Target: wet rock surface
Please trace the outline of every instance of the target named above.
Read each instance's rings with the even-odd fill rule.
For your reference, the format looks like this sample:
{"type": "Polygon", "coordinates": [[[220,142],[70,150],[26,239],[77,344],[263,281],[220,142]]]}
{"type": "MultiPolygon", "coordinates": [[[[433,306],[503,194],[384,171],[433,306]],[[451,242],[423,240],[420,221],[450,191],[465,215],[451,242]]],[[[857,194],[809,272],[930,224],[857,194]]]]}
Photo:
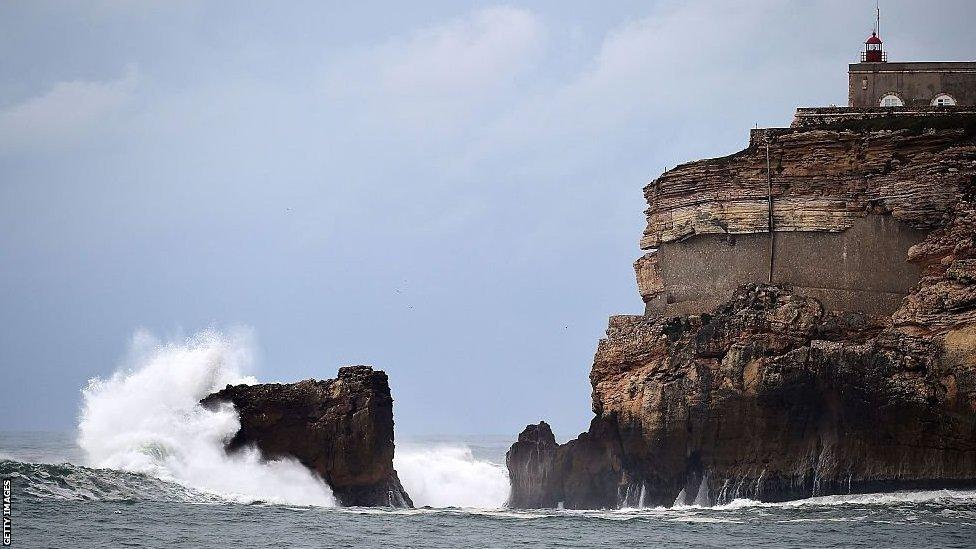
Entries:
{"type": "Polygon", "coordinates": [[[291,456],[316,473],[328,483],[339,503],[346,506],[379,506],[412,507],[412,502],[402,486],[393,465],[394,441],[393,401],[386,373],[367,366],[340,367],[336,380],[307,380],[289,384],[269,384],[228,386],[200,401],[205,406],[218,406],[224,402],[232,403],[239,414],[241,428],[227,445],[228,452],[255,445],[268,460],[291,456]]]}
{"type": "MultiPolygon", "coordinates": [[[[790,287],[756,283],[740,286],[725,302],[706,313],[669,317],[652,314],[612,317],[597,350],[591,372],[593,419],[588,433],[559,446],[545,423],[527,426],[508,454],[513,506],[584,508],[724,503],[736,498],[778,501],[819,495],[921,488],[976,486],[976,143],[969,118],[955,128],[882,130],[832,129],[779,130],[773,165],[797,176],[782,188],[776,226],[784,230],[845,231],[853,217],[871,214],[895,216],[926,234],[903,258],[920,269],[920,279],[891,316],[829,310],[816,298],[795,293],[790,287]]],[[[766,181],[757,166],[760,152],[755,145],[731,157],[682,165],[645,188],[650,206],[643,244],[648,247],[703,232],[765,231],[766,204],[746,191],[766,181]]],[[[660,293],[663,284],[645,260],[637,264],[643,294],[660,293]]]]}

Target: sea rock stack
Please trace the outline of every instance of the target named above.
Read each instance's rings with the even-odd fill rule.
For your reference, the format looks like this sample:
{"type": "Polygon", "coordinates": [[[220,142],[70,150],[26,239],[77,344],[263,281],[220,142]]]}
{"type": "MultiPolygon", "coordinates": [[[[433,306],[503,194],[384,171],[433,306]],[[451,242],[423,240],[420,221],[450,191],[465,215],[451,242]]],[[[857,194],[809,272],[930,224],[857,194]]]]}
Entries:
{"type": "Polygon", "coordinates": [[[412,507],[412,501],[401,485],[393,465],[394,449],[393,404],[387,374],[367,366],[340,367],[337,379],[320,381],[311,379],[289,384],[231,385],[202,399],[201,405],[211,408],[225,402],[232,403],[239,414],[241,427],[226,447],[229,453],[248,446],[256,446],[267,459],[292,457],[316,473],[328,483],[339,503],[345,506],[379,506],[412,507]]]}
{"type": "Polygon", "coordinates": [[[884,109],[801,109],[792,128],[753,131],[748,149],[724,158],[692,162],[670,170],[645,187],[648,224],[641,241],[648,253],[635,264],[645,314],[610,317],[606,338],[599,342],[590,376],[594,418],[587,433],[558,446],[546,424],[529,425],[508,453],[512,507],[590,508],[724,503],[736,498],[776,501],[829,494],[976,486],[976,113],[958,108],[896,114],[884,109]]]}
{"type": "Polygon", "coordinates": [[[621,467],[618,437],[613,423],[596,417],[592,422],[589,431],[562,445],[556,444],[551,428],[546,422],[527,426],[506,455],[506,461],[510,472],[511,490],[508,505],[517,508],[535,508],[554,507],[565,503],[568,508],[615,508],[621,467]]]}

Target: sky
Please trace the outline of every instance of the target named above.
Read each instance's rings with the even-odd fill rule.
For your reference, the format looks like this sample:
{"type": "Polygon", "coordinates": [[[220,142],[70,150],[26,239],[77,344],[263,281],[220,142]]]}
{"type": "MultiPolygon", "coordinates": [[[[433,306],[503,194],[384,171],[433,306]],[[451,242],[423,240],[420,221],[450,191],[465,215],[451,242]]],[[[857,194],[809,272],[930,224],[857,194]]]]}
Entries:
{"type": "MultiPolygon", "coordinates": [[[[249,333],[258,357],[252,373],[263,382],[333,377],[341,364],[371,364],[390,373],[398,435],[516,434],[526,425],[546,418],[562,440],[585,430],[591,417],[588,371],[610,315],[642,312],[632,266],[644,224],[642,187],[668,167],[699,158],[727,155],[746,146],[750,127],[789,125],[795,106],[846,105],[847,63],[855,61],[874,22],[874,1],[598,2],[541,1],[518,4],[467,2],[138,2],[106,0],[85,2],[2,2],[0,12],[0,430],[72,430],[86,381],[118,369],[135,334],[145,330],[164,340],[178,340],[208,328],[249,333]]],[[[935,9],[923,2],[882,2],[882,37],[891,60],[971,60],[976,58],[976,2],[945,0],[935,9]]]]}

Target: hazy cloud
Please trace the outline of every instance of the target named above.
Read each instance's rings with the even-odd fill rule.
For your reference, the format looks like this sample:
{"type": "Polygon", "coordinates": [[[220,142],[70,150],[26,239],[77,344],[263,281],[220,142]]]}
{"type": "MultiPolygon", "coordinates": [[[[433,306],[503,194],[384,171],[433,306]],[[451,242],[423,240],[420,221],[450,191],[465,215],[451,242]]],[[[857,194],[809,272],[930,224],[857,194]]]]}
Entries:
{"type": "MultiPolygon", "coordinates": [[[[589,417],[587,371],[608,315],[642,310],[631,267],[644,221],[641,186],[676,162],[731,153],[743,147],[753,124],[787,126],[795,106],[845,102],[847,70],[872,26],[874,1],[543,2],[508,8],[477,2],[287,2],[274,5],[217,0],[155,4],[0,2],[0,51],[9,66],[0,75],[0,378],[17,389],[0,407],[7,428],[68,428],[77,407],[78,388],[94,375],[109,375],[136,325],[157,333],[244,324],[260,336],[264,379],[329,378],[340,364],[371,363],[391,373],[399,432],[517,432],[526,422],[548,417],[560,435],[584,430],[589,417]]],[[[919,2],[888,0],[882,6],[886,47],[894,60],[971,59],[976,49],[971,0],[944,0],[937,11],[919,2]]]]}
{"type": "Polygon", "coordinates": [[[372,47],[349,53],[349,58],[330,67],[326,84],[327,92],[342,101],[364,108],[362,121],[378,125],[394,125],[421,133],[456,130],[484,109],[497,104],[516,84],[515,80],[537,61],[544,47],[545,31],[543,24],[530,11],[509,7],[495,7],[477,10],[466,16],[443,23],[418,29],[372,47]]]}
{"type": "MultiPolygon", "coordinates": [[[[595,52],[565,81],[523,95],[519,104],[493,122],[474,154],[476,158],[490,158],[501,145],[512,155],[559,146],[575,152],[566,156],[569,161],[607,154],[599,147],[624,131],[652,131],[655,127],[670,133],[666,141],[676,142],[682,127],[694,127],[707,122],[724,126],[728,120],[746,118],[748,125],[735,130],[745,135],[745,128],[761,120],[749,118],[749,111],[766,113],[763,123],[782,124],[793,108],[804,101],[795,89],[802,87],[808,96],[845,98],[844,89],[829,79],[809,79],[806,74],[821,72],[843,74],[845,59],[827,59],[812,51],[798,47],[787,55],[770,53],[777,47],[790,48],[795,42],[792,25],[772,23],[801,17],[809,8],[792,4],[773,4],[756,1],[728,3],[687,3],[658,5],[646,16],[626,21],[607,31],[595,52]]],[[[693,138],[697,142],[705,142],[697,132],[693,138]]]]}
{"type": "Polygon", "coordinates": [[[105,129],[118,120],[130,103],[138,83],[138,70],[131,65],[119,79],[103,81],[84,81],[80,80],[59,82],[42,94],[6,108],[0,111],[0,151],[5,153],[67,147],[86,139],[93,139],[96,133],[105,129]]]}

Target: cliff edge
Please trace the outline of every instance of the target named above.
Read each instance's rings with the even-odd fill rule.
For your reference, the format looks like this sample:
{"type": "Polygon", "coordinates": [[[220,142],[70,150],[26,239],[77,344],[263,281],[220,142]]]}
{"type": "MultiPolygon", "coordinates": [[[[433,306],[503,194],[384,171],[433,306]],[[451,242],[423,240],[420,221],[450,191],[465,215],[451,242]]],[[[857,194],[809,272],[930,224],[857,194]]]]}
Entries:
{"type": "Polygon", "coordinates": [[[393,465],[394,441],[393,401],[386,373],[367,366],[340,367],[336,380],[307,380],[290,384],[231,385],[202,399],[201,405],[213,407],[222,402],[232,403],[239,414],[241,427],[227,446],[229,453],[247,446],[256,446],[266,458],[294,457],[328,483],[339,503],[345,506],[379,506],[412,507],[412,502],[402,486],[393,465]]]}
{"type": "Polygon", "coordinates": [[[749,148],[728,157],[694,162],[670,170],[645,187],[648,223],[641,246],[650,251],[635,264],[645,315],[613,316],[596,352],[591,373],[593,419],[589,431],[560,446],[545,423],[527,426],[507,455],[514,507],[598,508],[723,503],[739,497],[773,501],[822,495],[906,489],[976,486],[976,115],[892,117],[885,115],[753,132],[749,148]]]}

